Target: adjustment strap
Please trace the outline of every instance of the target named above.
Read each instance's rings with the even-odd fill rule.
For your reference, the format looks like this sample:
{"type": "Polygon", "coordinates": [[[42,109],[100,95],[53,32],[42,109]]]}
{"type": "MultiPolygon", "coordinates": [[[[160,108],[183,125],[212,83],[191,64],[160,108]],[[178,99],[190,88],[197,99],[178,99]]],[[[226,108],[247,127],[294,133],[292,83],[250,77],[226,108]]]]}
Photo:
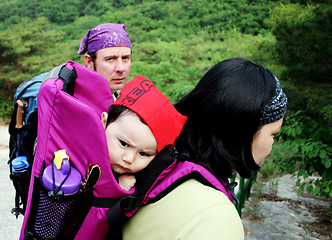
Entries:
{"type": "Polygon", "coordinates": [[[123,197],[108,197],[102,198],[94,197],[92,205],[93,207],[102,208],[111,208],[123,197]]]}
{"type": "Polygon", "coordinates": [[[121,200],[120,207],[120,209],[123,209],[125,211],[132,211],[138,208],[143,200],[144,198],[144,196],[140,196],[126,195],[128,196],[124,196],[121,200]]]}
{"type": "Polygon", "coordinates": [[[177,154],[176,150],[174,149],[175,148],[171,149],[169,147],[165,147],[162,151],[160,151],[146,168],[139,172],[135,174],[136,179],[135,190],[134,196],[143,197],[144,197],[163,171],[167,168],[176,160],[177,154]]]}
{"type": "Polygon", "coordinates": [[[64,83],[63,89],[62,90],[73,96],[75,88],[75,82],[77,78],[77,73],[75,68],[74,68],[71,70],[64,65],[63,65],[60,70],[58,76],[58,78],[62,80],[64,83]]]}
{"type": "Polygon", "coordinates": [[[122,213],[120,205],[121,205],[121,199],[120,199],[109,209],[108,214],[108,225],[109,229],[107,234],[104,240],[122,240],[122,227],[124,223],[126,218],[122,213]]]}

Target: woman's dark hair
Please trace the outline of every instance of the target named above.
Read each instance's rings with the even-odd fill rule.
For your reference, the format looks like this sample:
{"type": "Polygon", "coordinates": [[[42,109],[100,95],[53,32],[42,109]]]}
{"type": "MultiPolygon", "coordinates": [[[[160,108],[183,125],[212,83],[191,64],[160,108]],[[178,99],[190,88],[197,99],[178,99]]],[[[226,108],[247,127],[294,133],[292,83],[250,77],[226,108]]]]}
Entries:
{"type": "MultiPolygon", "coordinates": [[[[106,125],[107,126],[111,123],[115,121],[121,114],[122,112],[127,111],[134,112],[126,107],[119,105],[112,105],[109,107],[107,120],[106,125]]],[[[147,125],[145,121],[137,114],[138,117],[141,122],[147,125]]]]}
{"type": "Polygon", "coordinates": [[[197,163],[202,163],[209,166],[214,173],[222,178],[230,177],[235,169],[242,177],[251,177],[251,172],[259,169],[252,156],[251,148],[254,135],[259,128],[259,119],[263,108],[273,97],[275,92],[276,82],[275,78],[272,72],[262,66],[254,64],[247,60],[240,58],[233,58],[218,63],[207,72],[192,92],[175,104],[175,108],[182,114],[187,116],[188,119],[181,134],[175,143],[180,155],[190,155],[190,161],[197,163]]]}

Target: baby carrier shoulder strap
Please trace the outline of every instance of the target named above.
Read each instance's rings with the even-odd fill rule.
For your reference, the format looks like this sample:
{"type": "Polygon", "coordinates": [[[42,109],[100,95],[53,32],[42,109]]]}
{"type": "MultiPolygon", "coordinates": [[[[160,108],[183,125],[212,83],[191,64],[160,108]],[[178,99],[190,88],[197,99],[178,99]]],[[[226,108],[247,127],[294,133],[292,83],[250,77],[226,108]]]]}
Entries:
{"type": "Polygon", "coordinates": [[[103,198],[94,198],[93,206],[101,208],[109,208],[108,215],[108,225],[109,229],[107,235],[105,239],[119,240],[122,239],[122,226],[127,219],[127,217],[122,213],[127,212],[137,211],[140,205],[142,205],[143,200],[150,188],[154,186],[159,178],[164,174],[167,169],[172,169],[172,165],[174,165],[176,157],[175,152],[168,149],[163,149],[154,159],[144,170],[136,174],[136,178],[135,193],[131,195],[127,195],[123,197],[103,198]]]}
{"type": "Polygon", "coordinates": [[[122,224],[138,210],[140,206],[150,203],[154,203],[161,199],[178,186],[190,179],[195,179],[205,185],[221,191],[232,201],[231,189],[233,188],[233,184],[228,184],[228,182],[218,179],[211,174],[206,168],[194,163],[186,161],[180,162],[176,161],[177,155],[176,150],[167,148],[161,151],[150,164],[149,166],[137,174],[136,177],[135,193],[124,197],[119,200],[118,203],[111,208],[108,215],[109,221],[109,226],[108,239],[122,239],[122,224]],[[121,216],[120,212],[124,212],[125,217],[121,216]]]}

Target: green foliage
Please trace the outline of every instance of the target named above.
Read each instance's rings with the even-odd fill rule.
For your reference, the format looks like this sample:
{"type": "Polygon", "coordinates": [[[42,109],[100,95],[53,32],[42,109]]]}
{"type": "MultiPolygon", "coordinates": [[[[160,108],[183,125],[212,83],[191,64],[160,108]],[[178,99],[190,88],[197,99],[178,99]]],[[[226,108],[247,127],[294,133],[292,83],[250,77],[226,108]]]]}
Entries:
{"type": "MultiPolygon", "coordinates": [[[[288,114],[281,132],[282,146],[282,151],[288,153],[279,159],[275,158],[279,167],[283,170],[294,174],[299,177],[297,183],[300,188],[300,195],[305,189],[309,192],[313,192],[318,195],[332,197],[332,173],[331,169],[332,153],[332,148],[328,145],[319,140],[318,134],[321,127],[318,122],[310,118],[300,111],[288,114]],[[317,179],[306,181],[307,178],[314,175],[320,176],[317,179]]],[[[325,134],[332,134],[329,132],[325,132],[325,134]]]]}
{"type": "Polygon", "coordinates": [[[81,4],[82,0],[42,0],[44,1],[36,0],[13,0],[5,3],[1,8],[0,22],[4,22],[9,25],[19,23],[17,16],[29,18],[34,19],[41,17],[46,17],[49,21],[53,23],[62,24],[72,22],[79,16],[83,14],[81,11],[83,9],[81,4]]]}
{"type": "MultiPolygon", "coordinates": [[[[24,18],[15,18],[15,21],[9,20],[10,16],[3,18],[3,24],[0,23],[0,49],[3,49],[0,60],[2,64],[0,82],[0,88],[5,90],[1,93],[4,97],[7,91],[9,99],[19,83],[33,76],[50,69],[68,60],[73,60],[83,65],[83,58],[76,53],[83,35],[91,28],[104,22],[116,22],[125,24],[132,41],[133,62],[130,76],[143,75],[153,80],[156,84],[174,103],[191,90],[197,82],[209,68],[221,60],[231,57],[246,57],[253,60],[259,55],[258,59],[268,59],[267,54],[261,54],[257,47],[263,42],[273,42],[272,35],[268,36],[245,34],[238,30],[237,21],[229,19],[233,16],[230,12],[241,12],[247,2],[243,1],[238,2],[220,1],[219,5],[213,2],[195,1],[182,2],[174,1],[130,1],[112,2],[104,0],[100,1],[73,1],[72,6],[76,6],[80,2],[87,14],[80,16],[79,10],[67,14],[68,1],[48,0],[38,5],[36,1],[12,0],[3,5],[2,12],[26,4],[25,12],[17,8],[17,15],[28,16],[24,18]],[[61,22],[55,15],[58,11],[50,13],[59,2],[63,3],[64,12],[58,15],[62,18],[61,22]],[[222,27],[218,25],[218,11],[222,12],[229,21],[224,20],[222,27]],[[205,15],[203,22],[197,16],[205,15]],[[223,29],[234,29],[230,31],[223,31],[223,29]],[[212,14],[206,15],[210,10],[212,14]],[[41,18],[37,16],[47,16],[41,18]],[[209,20],[212,24],[207,24],[209,20]]],[[[249,6],[259,6],[257,2],[249,6]]],[[[265,51],[270,47],[266,46],[265,51]]],[[[251,14],[249,10],[247,14],[251,14]]]]}
{"type": "MultiPolygon", "coordinates": [[[[154,81],[157,87],[169,97],[172,103],[176,102],[190,91],[209,68],[222,60],[233,57],[244,57],[268,67],[280,79],[289,100],[289,112],[302,111],[295,114],[287,114],[280,141],[273,155],[282,169],[306,177],[315,173],[319,178],[313,182],[299,182],[302,187],[322,195],[329,195],[332,188],[328,173],[331,156],[330,145],[332,141],[331,130],[332,109],[331,84],[331,5],[329,0],[273,0],[219,0],[215,1],[197,0],[176,1],[132,0],[47,0],[43,1],[31,0],[8,0],[0,2],[0,118],[9,118],[12,103],[7,101],[19,83],[69,60],[83,64],[83,57],[76,54],[81,39],[90,28],[105,22],[124,23],[132,42],[133,61],[130,76],[142,75],[154,81]]],[[[267,171],[275,166],[267,166],[267,171]]]]}
{"type": "Polygon", "coordinates": [[[10,119],[13,106],[14,105],[10,103],[12,102],[9,102],[7,98],[1,97],[0,98],[0,118],[1,120],[5,120],[10,119]]]}
{"type": "Polygon", "coordinates": [[[304,80],[308,79],[315,80],[327,80],[331,81],[332,70],[331,66],[332,44],[331,40],[332,24],[332,4],[310,4],[306,5],[294,4],[290,4],[284,5],[282,4],[278,7],[274,8],[271,15],[271,31],[275,36],[277,40],[276,45],[276,50],[278,54],[278,59],[281,64],[289,67],[285,75],[298,80],[304,80]]]}
{"type": "Polygon", "coordinates": [[[259,181],[255,181],[253,184],[253,187],[252,192],[249,199],[247,201],[245,205],[244,211],[250,213],[250,218],[253,219],[253,220],[262,218],[262,211],[263,207],[261,202],[261,198],[263,195],[263,189],[264,187],[263,182],[259,181]]]}
{"type": "Polygon", "coordinates": [[[269,156],[260,166],[259,175],[259,179],[263,181],[268,181],[277,177],[279,173],[277,168],[276,163],[269,159],[271,158],[269,156]]]}
{"type": "MultiPolygon", "coordinates": [[[[332,143],[332,138],[331,134],[326,134],[331,127],[332,121],[332,95],[330,94],[332,90],[332,85],[326,82],[321,83],[319,82],[314,83],[306,81],[299,82],[295,81],[281,81],[289,100],[288,103],[288,107],[291,111],[295,111],[302,110],[307,115],[314,119],[319,120],[319,124],[323,126],[314,132],[310,133],[315,135],[324,142],[330,144],[332,143]]],[[[309,126],[313,123],[308,122],[309,126]]]]}
{"type": "Polygon", "coordinates": [[[62,32],[51,29],[49,24],[46,18],[37,18],[36,20],[32,21],[26,18],[22,18],[18,24],[12,27],[0,32],[0,44],[1,54],[0,61],[1,65],[0,70],[2,74],[0,78],[0,84],[6,82],[8,94],[12,95],[12,86],[17,86],[17,84],[27,79],[44,71],[48,71],[56,62],[53,57],[55,55],[49,55],[48,51],[54,47],[54,44],[62,39],[62,32]]]}

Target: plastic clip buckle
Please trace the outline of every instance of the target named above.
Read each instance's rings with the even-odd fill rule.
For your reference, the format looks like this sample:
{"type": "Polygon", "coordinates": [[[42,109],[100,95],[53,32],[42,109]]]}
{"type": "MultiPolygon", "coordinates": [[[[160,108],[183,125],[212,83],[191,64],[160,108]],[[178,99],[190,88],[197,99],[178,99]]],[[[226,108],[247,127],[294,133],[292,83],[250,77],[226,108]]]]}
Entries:
{"type": "Polygon", "coordinates": [[[129,195],[127,196],[125,196],[121,199],[120,208],[126,211],[132,211],[136,209],[140,206],[141,201],[139,200],[143,199],[141,197],[137,197],[129,195]]]}

